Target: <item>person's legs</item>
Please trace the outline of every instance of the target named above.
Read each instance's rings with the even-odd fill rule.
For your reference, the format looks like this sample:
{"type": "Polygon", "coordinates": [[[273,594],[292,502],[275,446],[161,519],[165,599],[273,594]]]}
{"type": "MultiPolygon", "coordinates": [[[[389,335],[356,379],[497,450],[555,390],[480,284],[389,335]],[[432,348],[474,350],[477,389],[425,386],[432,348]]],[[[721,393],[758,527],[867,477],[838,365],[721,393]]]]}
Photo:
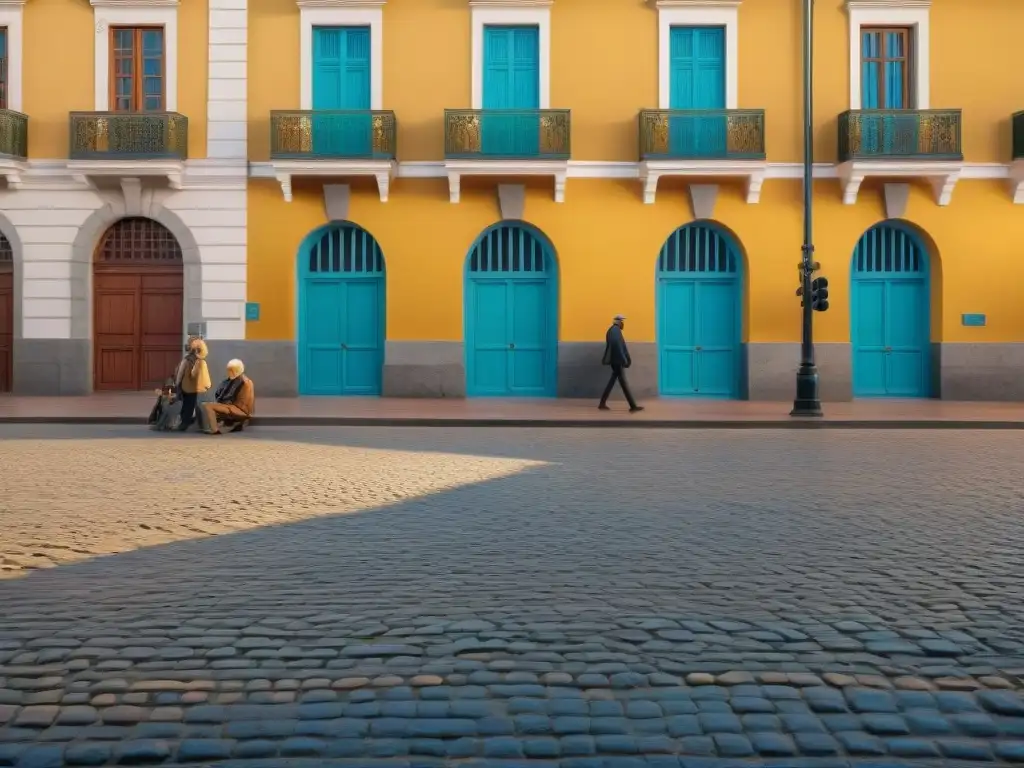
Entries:
{"type": "Polygon", "coordinates": [[[618,372],[618,379],[620,386],[629,405],[631,412],[640,409],[633,397],[626,378],[625,371],[620,369],[618,372]]]}
{"type": "Polygon", "coordinates": [[[178,428],[181,432],[188,429],[196,419],[197,393],[187,393],[182,393],[182,407],[180,416],[181,422],[178,428]]]}
{"type": "Polygon", "coordinates": [[[609,380],[604,390],[599,403],[599,409],[607,409],[607,401],[620,374],[621,369],[617,366],[611,366],[611,372],[609,380]]]}
{"type": "Polygon", "coordinates": [[[219,434],[219,428],[218,420],[222,421],[226,424],[234,424],[248,420],[249,416],[236,406],[230,404],[214,403],[204,403],[201,407],[203,408],[206,431],[211,434],[219,434]]]}

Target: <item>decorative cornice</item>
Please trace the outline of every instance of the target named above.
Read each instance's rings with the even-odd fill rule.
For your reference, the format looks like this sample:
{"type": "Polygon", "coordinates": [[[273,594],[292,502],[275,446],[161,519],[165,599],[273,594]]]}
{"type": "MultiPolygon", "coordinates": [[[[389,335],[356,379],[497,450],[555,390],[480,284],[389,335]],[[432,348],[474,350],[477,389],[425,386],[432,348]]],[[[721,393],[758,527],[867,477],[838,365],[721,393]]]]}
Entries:
{"type": "Polygon", "coordinates": [[[469,0],[469,6],[472,8],[512,8],[547,7],[552,6],[554,0],[469,0]]]}
{"type": "Polygon", "coordinates": [[[655,0],[654,4],[657,9],[688,8],[738,8],[741,4],[742,0],[655,0]]]}
{"type": "Polygon", "coordinates": [[[846,0],[846,5],[848,10],[868,9],[877,9],[881,8],[890,9],[907,8],[914,9],[918,9],[922,8],[927,9],[932,5],[932,0],[846,0]]]}
{"type": "Polygon", "coordinates": [[[179,0],[90,0],[90,4],[95,8],[123,8],[136,9],[156,7],[175,7],[179,6],[179,0]]]}
{"type": "Polygon", "coordinates": [[[386,0],[296,0],[296,3],[299,8],[345,8],[349,9],[364,8],[380,8],[385,5],[386,0]]]}

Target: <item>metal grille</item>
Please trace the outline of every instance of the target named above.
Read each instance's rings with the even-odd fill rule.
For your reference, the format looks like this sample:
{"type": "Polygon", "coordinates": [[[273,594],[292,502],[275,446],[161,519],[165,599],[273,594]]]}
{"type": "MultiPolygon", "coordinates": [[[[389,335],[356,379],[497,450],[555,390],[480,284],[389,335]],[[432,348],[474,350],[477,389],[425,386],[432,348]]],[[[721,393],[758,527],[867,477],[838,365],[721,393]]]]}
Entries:
{"type": "Polygon", "coordinates": [[[715,228],[702,224],[689,224],[675,231],[667,240],[661,250],[658,269],[661,273],[733,274],[737,273],[737,255],[727,239],[715,228]]]}
{"type": "Polygon", "coordinates": [[[868,230],[859,240],[855,250],[854,259],[855,272],[873,274],[885,273],[889,276],[905,275],[909,277],[919,277],[926,269],[926,255],[915,237],[903,229],[887,224],[880,224],[868,230]]]}
{"type": "Polygon", "coordinates": [[[9,264],[13,264],[13,249],[11,244],[7,237],[0,232],[0,265],[9,264]]]}
{"type": "Polygon", "coordinates": [[[471,251],[469,267],[471,273],[531,273],[541,275],[546,273],[549,268],[548,248],[541,238],[522,225],[511,224],[498,226],[486,233],[471,251]]]}
{"type": "Polygon", "coordinates": [[[161,224],[153,220],[139,217],[121,219],[106,231],[97,249],[98,260],[107,263],[127,263],[142,262],[166,264],[181,263],[183,259],[180,246],[173,234],[161,224]]]}
{"type": "Polygon", "coordinates": [[[366,275],[375,275],[384,273],[384,264],[382,252],[376,240],[366,231],[354,225],[340,225],[327,231],[311,249],[309,254],[308,269],[309,273],[350,273],[366,275]]]}

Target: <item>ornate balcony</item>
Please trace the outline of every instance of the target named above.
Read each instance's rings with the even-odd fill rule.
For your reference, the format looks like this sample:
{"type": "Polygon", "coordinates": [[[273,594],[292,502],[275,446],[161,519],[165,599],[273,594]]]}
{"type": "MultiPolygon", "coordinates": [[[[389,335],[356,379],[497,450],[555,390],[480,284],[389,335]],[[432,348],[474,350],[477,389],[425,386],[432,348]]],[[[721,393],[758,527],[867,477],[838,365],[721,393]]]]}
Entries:
{"type": "Polygon", "coordinates": [[[747,181],[747,203],[757,203],[767,167],[765,145],[765,110],[748,109],[688,110],[648,109],[639,113],[639,136],[640,176],[644,186],[644,202],[650,204],[655,202],[658,182],[663,176],[740,177],[747,181]]]}
{"type": "Polygon", "coordinates": [[[571,154],[571,111],[564,109],[447,109],[444,116],[446,168],[448,172],[451,202],[456,203],[460,200],[461,176],[466,175],[493,176],[554,176],[555,200],[562,203],[569,159],[571,154]]]}
{"type": "Polygon", "coordinates": [[[177,112],[71,112],[69,136],[69,169],[78,172],[89,181],[101,177],[133,178],[142,177],[165,177],[172,188],[180,188],[183,169],[188,153],[188,118],[177,112]]]}
{"type": "Polygon", "coordinates": [[[21,160],[27,159],[28,117],[24,114],[7,109],[0,109],[0,157],[21,160]]]}
{"type": "Polygon", "coordinates": [[[291,159],[394,160],[396,156],[396,121],[394,111],[319,110],[287,111],[271,111],[271,159],[291,159]]]}
{"type": "Polygon", "coordinates": [[[396,165],[397,123],[394,112],[378,110],[275,110],[270,113],[270,155],[272,164],[286,202],[292,201],[292,178],[297,177],[335,177],[372,176],[376,179],[381,201],[387,202],[390,184],[396,165]]]}
{"type": "Polygon", "coordinates": [[[640,161],[677,159],[700,160],[765,160],[764,110],[738,110],[642,110],[639,115],[640,161]]]}
{"type": "Polygon", "coordinates": [[[961,142],[961,111],[957,109],[940,110],[853,110],[842,113],[838,121],[838,171],[844,190],[844,203],[854,204],[863,179],[868,176],[905,177],[923,177],[932,180],[938,204],[947,206],[963,165],[961,142]]]}
{"type": "Polygon", "coordinates": [[[21,175],[26,166],[28,129],[28,117],[21,113],[6,109],[0,109],[0,177],[5,178],[8,188],[17,188],[21,181],[21,175]]]}
{"type": "Polygon", "coordinates": [[[139,113],[92,112],[73,112],[70,116],[70,148],[69,157],[73,160],[187,160],[188,136],[188,119],[181,114],[168,112],[139,113]]]}

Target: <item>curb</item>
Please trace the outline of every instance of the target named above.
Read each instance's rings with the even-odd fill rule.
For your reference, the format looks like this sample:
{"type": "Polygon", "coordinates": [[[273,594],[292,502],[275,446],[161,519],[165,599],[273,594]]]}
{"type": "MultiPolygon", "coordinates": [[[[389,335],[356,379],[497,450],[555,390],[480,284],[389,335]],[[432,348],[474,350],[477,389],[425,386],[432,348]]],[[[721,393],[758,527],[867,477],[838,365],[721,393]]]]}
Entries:
{"type": "MultiPolygon", "coordinates": [[[[394,417],[330,417],[272,416],[253,419],[250,426],[285,427],[476,428],[586,429],[765,430],[1024,430],[1024,421],[996,420],[823,420],[795,418],[791,420],[639,420],[621,419],[598,420],[588,419],[537,419],[394,417]]],[[[145,418],[122,416],[0,416],[0,425],[146,426],[145,418]]]]}

